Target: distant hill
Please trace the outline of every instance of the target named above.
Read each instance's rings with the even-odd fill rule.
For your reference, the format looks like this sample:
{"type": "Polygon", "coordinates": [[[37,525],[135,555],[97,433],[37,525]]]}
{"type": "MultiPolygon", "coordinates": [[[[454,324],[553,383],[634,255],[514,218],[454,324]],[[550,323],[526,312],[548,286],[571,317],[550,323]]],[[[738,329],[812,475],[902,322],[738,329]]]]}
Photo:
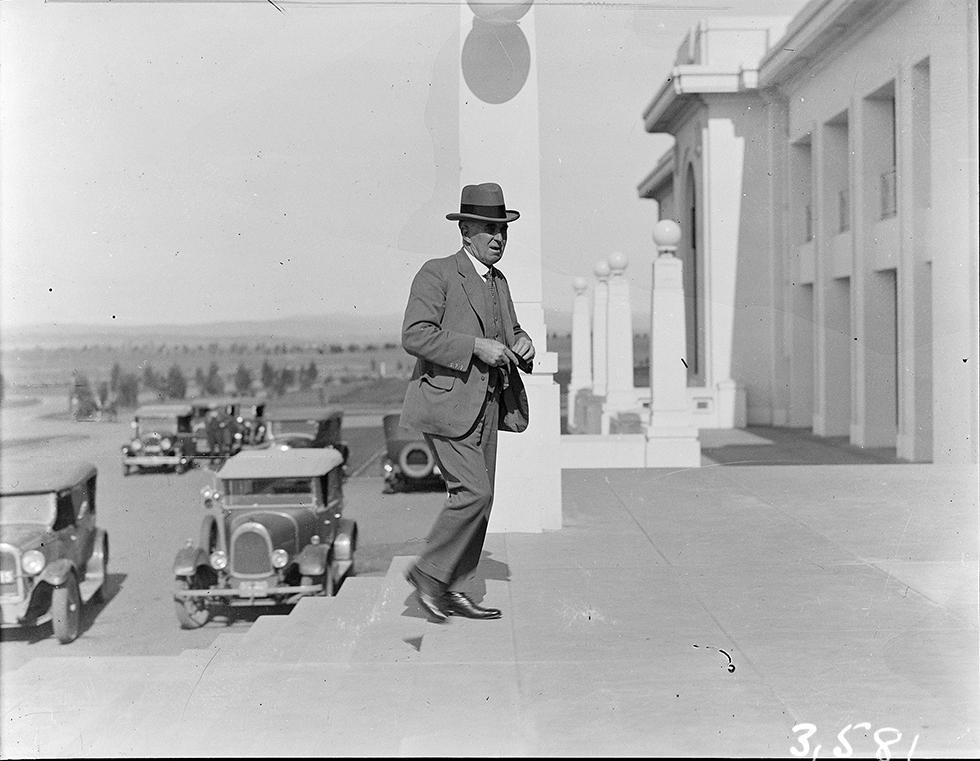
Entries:
{"type": "Polygon", "coordinates": [[[333,314],[318,316],[298,316],[269,320],[252,320],[188,324],[129,325],[39,324],[20,326],[0,326],[0,346],[5,349],[39,346],[123,345],[135,342],[169,343],[176,342],[210,343],[253,342],[257,341],[342,342],[382,342],[399,340],[402,315],[367,315],[333,314]]]}

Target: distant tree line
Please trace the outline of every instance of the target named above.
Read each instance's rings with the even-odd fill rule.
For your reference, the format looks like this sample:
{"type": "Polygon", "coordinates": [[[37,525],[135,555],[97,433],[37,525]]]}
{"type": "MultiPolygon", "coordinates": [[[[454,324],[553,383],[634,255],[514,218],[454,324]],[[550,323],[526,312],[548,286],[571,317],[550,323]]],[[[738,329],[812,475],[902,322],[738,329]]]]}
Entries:
{"type": "MultiPolygon", "coordinates": [[[[390,341],[381,343],[370,343],[362,344],[354,342],[346,343],[273,343],[259,342],[252,344],[244,342],[198,344],[153,342],[127,344],[121,347],[107,344],[86,344],[81,347],[81,351],[117,351],[121,349],[133,353],[152,354],[180,353],[185,354],[198,353],[244,355],[260,354],[265,355],[279,355],[316,353],[321,354],[355,353],[397,349],[401,346],[395,342],[390,341]]],[[[56,347],[52,348],[35,345],[34,351],[53,352],[65,351],[67,347],[56,347]]]]}
{"type": "MultiPolygon", "coordinates": [[[[138,406],[140,391],[153,390],[160,400],[181,400],[187,397],[189,383],[182,368],[176,362],[165,372],[158,372],[150,362],[143,363],[139,372],[127,371],[117,362],[111,368],[109,380],[93,385],[84,373],[75,373],[72,391],[72,408],[76,417],[90,417],[98,411],[111,408],[138,406]]],[[[297,368],[287,366],[275,367],[266,359],[259,370],[259,384],[271,395],[280,396],[297,386],[301,390],[309,390],[321,375],[315,361],[297,368]]],[[[194,382],[201,395],[208,396],[220,396],[233,390],[240,395],[252,393],[255,382],[252,370],[244,363],[239,364],[231,377],[230,388],[217,362],[212,362],[206,371],[200,367],[195,368],[194,382]]]]}

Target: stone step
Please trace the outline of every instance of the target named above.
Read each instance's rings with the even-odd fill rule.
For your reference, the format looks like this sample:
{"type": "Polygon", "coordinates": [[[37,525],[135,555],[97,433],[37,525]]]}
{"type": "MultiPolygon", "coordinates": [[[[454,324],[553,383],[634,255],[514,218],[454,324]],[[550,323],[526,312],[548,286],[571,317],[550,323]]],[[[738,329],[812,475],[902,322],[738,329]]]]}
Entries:
{"type": "Polygon", "coordinates": [[[361,579],[348,579],[336,596],[303,598],[287,616],[262,616],[255,621],[250,630],[242,639],[230,643],[217,656],[215,665],[246,660],[254,664],[337,663],[346,662],[383,589],[385,579],[368,577],[361,579]]]}
{"type": "Polygon", "coordinates": [[[203,649],[178,656],[121,656],[88,658],[68,657],[36,658],[4,678],[2,709],[2,757],[73,757],[129,754],[128,748],[140,748],[137,734],[130,738],[132,722],[141,717],[155,723],[168,723],[179,718],[180,711],[205,671],[212,654],[203,649]]]}

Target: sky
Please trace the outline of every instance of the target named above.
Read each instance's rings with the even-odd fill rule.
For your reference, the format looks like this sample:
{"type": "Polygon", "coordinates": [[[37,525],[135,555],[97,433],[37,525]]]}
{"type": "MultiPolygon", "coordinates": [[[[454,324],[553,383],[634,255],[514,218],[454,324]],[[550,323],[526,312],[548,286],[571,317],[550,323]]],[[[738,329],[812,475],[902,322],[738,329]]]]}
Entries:
{"type": "MultiPolygon", "coordinates": [[[[0,4],[0,326],[185,324],[340,313],[401,315],[414,271],[428,258],[449,255],[459,247],[458,229],[444,214],[459,209],[459,187],[446,184],[446,158],[438,149],[438,132],[457,117],[459,14],[470,9],[450,0],[377,2],[302,0],[268,2],[147,0],[143,2],[4,0],[0,4]]],[[[571,311],[574,277],[592,278],[593,264],[616,251],[627,254],[633,311],[648,312],[655,202],[638,198],[636,188],[673,140],[644,132],[642,113],[667,75],[686,32],[701,18],[731,15],[789,15],[803,6],[803,0],[705,0],[689,3],[625,2],[607,5],[537,0],[534,9],[539,100],[539,162],[541,186],[542,296],[544,309],[571,311]]]]}

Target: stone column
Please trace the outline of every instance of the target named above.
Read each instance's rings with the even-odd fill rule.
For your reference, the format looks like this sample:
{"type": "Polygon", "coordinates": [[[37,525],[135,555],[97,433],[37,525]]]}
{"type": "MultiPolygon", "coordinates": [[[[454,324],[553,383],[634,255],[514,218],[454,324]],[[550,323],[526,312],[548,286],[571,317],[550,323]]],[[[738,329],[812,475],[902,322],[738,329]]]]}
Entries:
{"type": "Polygon", "coordinates": [[[500,266],[508,280],[521,326],[530,334],[536,349],[533,374],[523,377],[530,409],[530,424],[523,434],[501,433],[498,446],[495,499],[489,531],[536,531],[561,528],[560,393],[552,375],[557,371],[557,353],[547,351],[547,334],[542,303],[542,261],[538,110],[538,79],[535,55],[535,21],[532,0],[503,1],[490,4],[474,1],[460,5],[461,73],[458,98],[459,120],[460,185],[496,182],[502,186],[508,208],[520,210],[521,218],[511,226],[506,252],[500,266]]]}
{"type": "Polygon", "coordinates": [[[577,421],[575,416],[576,398],[579,390],[592,388],[592,352],[589,308],[588,285],[586,279],[578,276],[573,283],[575,293],[572,318],[571,375],[567,396],[567,427],[572,433],[577,421]]]}
{"type": "Polygon", "coordinates": [[[592,343],[593,373],[593,392],[596,396],[605,397],[607,390],[607,357],[608,323],[608,281],[610,274],[609,264],[605,261],[598,261],[593,269],[597,280],[593,295],[593,320],[592,343]]]}
{"type": "Polygon", "coordinates": [[[672,220],[661,220],[654,228],[654,238],[660,252],[653,264],[653,284],[651,300],[651,354],[650,363],[651,397],[649,424],[647,431],[646,467],[700,467],[700,446],[697,429],[693,427],[687,395],[686,338],[682,262],[674,254],[681,234],[680,227],[672,220]]]}
{"type": "Polygon", "coordinates": [[[607,384],[604,416],[614,416],[618,413],[636,408],[637,404],[633,381],[633,340],[632,319],[628,280],[624,274],[629,261],[623,253],[615,252],[608,257],[610,275],[608,283],[607,334],[607,384]]]}

